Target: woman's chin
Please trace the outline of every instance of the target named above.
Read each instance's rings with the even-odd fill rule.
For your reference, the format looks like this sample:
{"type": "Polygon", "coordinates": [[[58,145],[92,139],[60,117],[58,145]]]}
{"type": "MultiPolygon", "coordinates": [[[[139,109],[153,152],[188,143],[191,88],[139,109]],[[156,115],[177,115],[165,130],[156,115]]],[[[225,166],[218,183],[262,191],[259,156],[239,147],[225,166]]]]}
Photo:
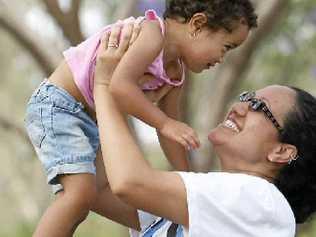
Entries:
{"type": "Polygon", "coordinates": [[[224,140],[223,133],[220,132],[218,128],[214,128],[213,131],[212,129],[208,136],[208,140],[212,143],[213,146],[221,145],[223,144],[225,139],[224,140]]]}

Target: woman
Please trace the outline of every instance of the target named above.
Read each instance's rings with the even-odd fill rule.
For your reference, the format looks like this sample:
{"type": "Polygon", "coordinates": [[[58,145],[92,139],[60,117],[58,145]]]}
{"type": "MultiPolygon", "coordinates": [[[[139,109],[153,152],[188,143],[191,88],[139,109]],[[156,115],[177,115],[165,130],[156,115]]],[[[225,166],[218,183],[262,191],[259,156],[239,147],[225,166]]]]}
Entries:
{"type": "Polygon", "coordinates": [[[128,128],[124,114],[119,110],[111,94],[111,88],[108,84],[115,66],[127,47],[127,42],[131,35],[131,29],[123,29],[124,39],[118,48],[114,47],[118,43],[116,35],[107,36],[102,42],[101,50],[98,55],[94,90],[98,123],[105,168],[112,191],[122,200],[136,209],[140,209],[163,218],[158,218],[142,212],[138,215],[129,215],[130,226],[140,231],[140,236],[219,236],[223,237],[268,236],[286,237],[295,235],[295,223],[302,223],[315,211],[316,177],[316,149],[313,143],[316,138],[316,99],[306,92],[299,89],[275,85],[253,92],[242,93],[227,115],[224,121],[211,131],[208,137],[221,163],[221,172],[211,172],[204,174],[184,172],[171,172],[152,169],[145,160],[128,128]],[[111,60],[113,67],[108,67],[111,60]],[[102,75],[108,75],[107,79],[102,75]]]}

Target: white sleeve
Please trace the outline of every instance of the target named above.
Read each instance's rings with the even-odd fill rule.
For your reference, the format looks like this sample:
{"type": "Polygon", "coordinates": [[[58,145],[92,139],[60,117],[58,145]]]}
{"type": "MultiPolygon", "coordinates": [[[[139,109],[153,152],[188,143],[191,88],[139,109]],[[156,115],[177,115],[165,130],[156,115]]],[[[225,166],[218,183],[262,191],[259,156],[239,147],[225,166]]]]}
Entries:
{"type": "Polygon", "coordinates": [[[265,226],[268,226],[267,220],[273,220],[275,208],[269,197],[269,192],[266,188],[266,181],[256,180],[259,178],[250,178],[245,175],[234,175],[222,172],[199,173],[185,172],[178,172],[182,178],[186,188],[189,217],[189,237],[206,236],[236,237],[255,236],[277,236],[271,235],[265,226]]]}
{"type": "Polygon", "coordinates": [[[208,236],[208,230],[202,230],[206,228],[208,229],[215,224],[214,222],[216,218],[221,218],[222,213],[220,213],[223,209],[218,201],[223,199],[223,191],[220,191],[224,188],[222,183],[218,179],[215,175],[206,174],[186,172],[179,172],[184,182],[187,194],[187,200],[189,216],[189,236],[208,236]],[[206,223],[208,223],[206,227],[206,223]]]}

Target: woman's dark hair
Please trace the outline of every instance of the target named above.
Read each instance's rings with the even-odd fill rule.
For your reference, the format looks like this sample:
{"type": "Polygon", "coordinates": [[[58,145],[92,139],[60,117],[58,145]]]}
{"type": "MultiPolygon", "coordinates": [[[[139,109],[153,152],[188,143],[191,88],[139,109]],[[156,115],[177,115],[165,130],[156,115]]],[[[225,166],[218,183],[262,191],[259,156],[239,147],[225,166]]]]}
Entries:
{"type": "Polygon", "coordinates": [[[316,211],[316,130],[316,98],[305,91],[294,87],[290,87],[296,92],[296,104],[294,109],[287,114],[284,125],[284,130],[280,136],[280,142],[295,145],[298,151],[298,155],[297,160],[292,161],[290,164],[284,166],[276,179],[275,184],[287,199],[294,213],[297,223],[304,223],[312,213],[316,211]]]}
{"type": "Polygon", "coordinates": [[[254,11],[252,3],[248,0],[166,0],[166,9],[164,14],[164,18],[171,18],[176,19],[180,17],[184,18],[186,23],[190,20],[194,14],[199,13],[204,13],[208,19],[207,24],[209,28],[216,30],[223,28],[229,32],[233,31],[236,24],[239,20],[243,19],[249,27],[249,29],[257,26],[257,16],[254,11]]]}

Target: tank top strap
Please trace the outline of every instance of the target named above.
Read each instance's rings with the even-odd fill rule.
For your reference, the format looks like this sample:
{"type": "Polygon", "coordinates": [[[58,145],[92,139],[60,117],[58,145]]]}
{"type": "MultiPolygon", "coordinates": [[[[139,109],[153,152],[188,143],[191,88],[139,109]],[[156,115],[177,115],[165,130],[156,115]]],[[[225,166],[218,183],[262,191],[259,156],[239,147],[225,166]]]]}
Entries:
{"type": "Polygon", "coordinates": [[[170,85],[175,86],[177,87],[182,85],[184,83],[185,77],[185,66],[183,62],[179,59],[179,63],[181,67],[182,72],[181,77],[181,79],[179,80],[171,80],[168,76],[165,71],[163,71],[163,75],[161,77],[162,80],[166,83],[170,85]]]}
{"type": "MultiPolygon", "coordinates": [[[[157,78],[150,83],[148,83],[148,88],[153,89],[155,89],[159,87],[164,84],[168,84],[174,86],[180,86],[183,84],[185,77],[185,68],[183,63],[180,59],[179,62],[180,66],[181,64],[182,73],[181,80],[171,80],[166,73],[164,69],[163,56],[163,54],[164,50],[163,49],[153,63],[155,65],[155,69],[154,69],[159,75],[157,78]]],[[[150,9],[145,12],[145,14],[144,18],[147,20],[158,20],[160,24],[161,32],[164,37],[165,33],[165,26],[163,21],[157,14],[155,10],[151,9],[150,9]]],[[[147,85],[145,87],[147,90],[147,85]]]]}

